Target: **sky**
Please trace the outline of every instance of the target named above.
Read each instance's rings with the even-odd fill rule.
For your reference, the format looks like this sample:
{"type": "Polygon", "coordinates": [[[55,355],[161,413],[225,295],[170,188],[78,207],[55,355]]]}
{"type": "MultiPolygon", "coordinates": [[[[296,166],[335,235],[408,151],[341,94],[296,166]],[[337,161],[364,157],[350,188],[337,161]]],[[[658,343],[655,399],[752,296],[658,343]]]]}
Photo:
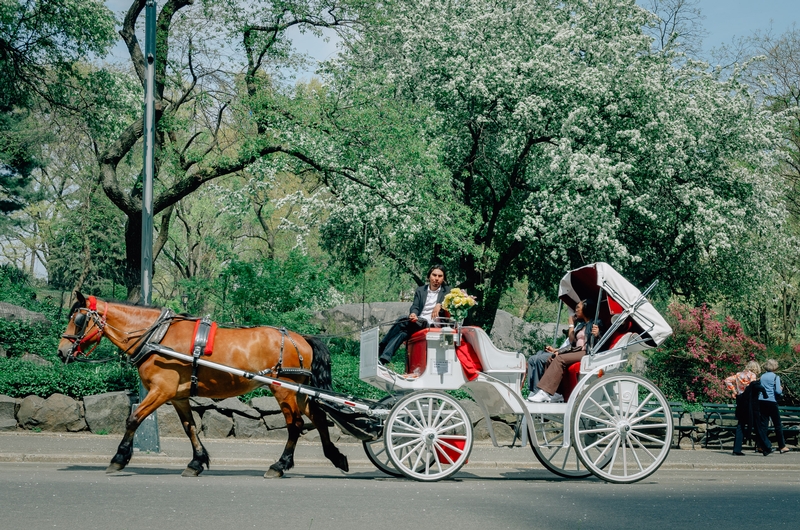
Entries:
{"type": "MultiPolygon", "coordinates": [[[[791,28],[793,24],[800,24],[800,0],[700,0],[698,5],[704,17],[703,26],[707,33],[703,46],[705,59],[711,61],[711,50],[732,42],[734,37],[746,37],[757,31],[766,31],[771,27],[776,34],[781,34],[791,28]]],[[[308,34],[302,35],[295,29],[288,34],[298,49],[318,61],[325,60],[336,53],[336,38],[334,31],[329,31],[330,40],[326,42],[308,34]]],[[[131,4],[131,0],[106,0],[105,4],[121,18],[125,11],[131,4]]],[[[121,41],[112,52],[117,59],[124,61],[127,57],[127,50],[121,41]]],[[[313,64],[308,70],[297,73],[296,79],[307,79],[312,76],[314,68],[313,64]]],[[[159,0],[159,9],[165,0],[159,0]]],[[[143,34],[139,38],[144,41],[143,34]]],[[[638,1],[644,5],[643,0],[638,1]]]]}
{"type": "Polygon", "coordinates": [[[790,29],[793,24],[800,24],[800,0],[700,0],[699,7],[705,17],[703,24],[708,34],[704,41],[704,49],[707,54],[712,48],[730,43],[734,37],[745,37],[751,35],[756,31],[764,31],[771,27],[776,34],[781,34],[790,29]]]}

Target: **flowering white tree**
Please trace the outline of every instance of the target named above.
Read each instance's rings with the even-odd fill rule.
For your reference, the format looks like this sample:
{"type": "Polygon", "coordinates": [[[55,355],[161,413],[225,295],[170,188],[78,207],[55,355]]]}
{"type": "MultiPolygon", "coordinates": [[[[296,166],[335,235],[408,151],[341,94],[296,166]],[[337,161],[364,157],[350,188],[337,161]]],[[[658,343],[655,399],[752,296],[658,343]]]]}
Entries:
{"type": "Polygon", "coordinates": [[[550,290],[563,270],[596,260],[608,260],[639,284],[662,279],[672,291],[695,297],[730,288],[752,263],[749,242],[770,234],[783,221],[783,211],[772,180],[775,127],[770,113],[762,112],[736,74],[724,79],[699,63],[674,60],[669,51],[653,51],[652,40],[643,30],[653,17],[630,0],[541,0],[526,2],[507,0],[399,0],[379,4],[357,39],[347,42],[343,57],[327,69],[329,90],[321,92],[325,102],[308,112],[309,129],[294,132],[293,141],[312,158],[339,202],[328,225],[328,248],[352,258],[361,254],[366,229],[369,250],[386,253],[419,278],[431,260],[443,261],[460,284],[482,300],[473,322],[490,328],[501,295],[516,278],[525,277],[542,290],[550,290]]]}

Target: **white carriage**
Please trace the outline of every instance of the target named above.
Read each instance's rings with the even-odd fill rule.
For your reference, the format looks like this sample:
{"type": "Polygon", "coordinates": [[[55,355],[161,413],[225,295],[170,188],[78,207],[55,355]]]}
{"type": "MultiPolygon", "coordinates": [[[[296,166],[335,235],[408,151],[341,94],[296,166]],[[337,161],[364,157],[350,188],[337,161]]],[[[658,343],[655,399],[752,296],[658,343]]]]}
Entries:
{"type": "Polygon", "coordinates": [[[462,406],[446,390],[465,389],[482,409],[492,442],[497,445],[490,417],[510,413],[521,418],[523,444],[529,442],[538,460],[551,471],[563,477],[578,478],[593,475],[610,482],[628,483],[640,480],[654,473],[668,456],[673,434],[672,416],[666,398],[651,381],[625,370],[631,353],[659,346],[673,331],[645,297],[652,287],[642,293],[606,263],[596,263],[568,272],[560,282],[559,299],[572,310],[581,299],[593,298],[607,330],[581,362],[572,366],[562,381],[563,403],[534,403],[523,400],[521,390],[525,383],[526,361],[524,354],[497,349],[482,328],[447,326],[422,331],[412,337],[407,348],[407,374],[397,374],[378,363],[378,327],[361,333],[360,379],[390,393],[390,397],[371,406],[368,414],[373,422],[371,433],[360,436],[370,460],[385,473],[427,481],[439,480],[453,475],[467,462],[473,443],[472,421],[462,406]]]}

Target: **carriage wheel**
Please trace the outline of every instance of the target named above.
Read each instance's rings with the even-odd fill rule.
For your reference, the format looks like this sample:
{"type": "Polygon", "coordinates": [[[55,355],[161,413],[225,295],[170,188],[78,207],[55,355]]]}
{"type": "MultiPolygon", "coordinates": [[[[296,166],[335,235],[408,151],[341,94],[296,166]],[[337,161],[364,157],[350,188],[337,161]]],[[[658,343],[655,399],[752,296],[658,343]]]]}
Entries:
{"type": "Polygon", "coordinates": [[[552,472],[562,477],[569,478],[584,478],[593,474],[582,463],[573,444],[569,447],[563,447],[564,435],[563,414],[531,414],[534,423],[535,439],[530,440],[530,444],[536,457],[542,465],[552,472]]]}
{"type": "Polygon", "coordinates": [[[381,471],[391,476],[398,477],[404,476],[403,474],[397,470],[388,455],[383,438],[371,441],[362,441],[365,452],[369,460],[381,471]]]}
{"type": "Polygon", "coordinates": [[[573,444],[584,466],[601,479],[615,483],[632,483],[646,478],[658,469],[669,453],[673,432],[672,416],[667,400],[653,383],[642,377],[628,373],[617,373],[599,378],[583,392],[576,403],[573,421],[573,444]]]}
{"type": "Polygon", "coordinates": [[[465,464],[472,449],[473,436],[471,420],[466,412],[456,400],[444,393],[423,391],[411,394],[398,402],[389,414],[384,431],[384,439],[388,455],[394,467],[408,477],[423,481],[434,481],[448,477],[455,473],[465,464]]]}

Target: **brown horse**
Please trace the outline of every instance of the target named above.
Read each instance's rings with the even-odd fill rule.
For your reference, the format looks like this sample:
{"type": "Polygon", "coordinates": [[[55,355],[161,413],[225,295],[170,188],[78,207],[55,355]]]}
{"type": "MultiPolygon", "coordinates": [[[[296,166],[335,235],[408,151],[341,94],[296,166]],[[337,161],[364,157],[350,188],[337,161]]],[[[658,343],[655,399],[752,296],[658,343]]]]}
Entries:
{"type": "MultiPolygon", "coordinates": [[[[104,301],[91,296],[87,298],[76,292],[77,302],[72,308],[68,325],[59,346],[59,354],[66,362],[86,353],[83,348],[92,347],[105,337],[126,354],[133,356],[153,333],[168,326],[160,345],[191,356],[197,319],[180,316],[163,317],[161,309],[104,301]]],[[[330,354],[324,344],[313,338],[270,327],[218,328],[210,360],[251,373],[263,372],[272,377],[329,390],[331,386],[330,354]]],[[[166,402],[172,403],[193,446],[193,458],[184,471],[183,476],[198,476],[209,463],[209,455],[198,437],[189,402],[192,384],[192,367],[190,363],[153,352],[138,361],[140,379],[149,393],[127,420],[125,434],[108,468],[107,473],[121,471],[129,462],[133,453],[133,439],[136,430],[145,418],[166,402]]],[[[338,468],[349,471],[347,459],[330,440],[326,415],[314,400],[303,394],[273,386],[271,390],[278,402],[285,417],[288,430],[288,440],[280,459],[271,466],[264,476],[268,478],[281,476],[294,465],[293,455],[303,424],[302,413],[309,417],[319,433],[325,456],[338,468]]],[[[259,382],[198,365],[196,390],[198,397],[225,398],[241,395],[262,386],[259,382]]]]}

